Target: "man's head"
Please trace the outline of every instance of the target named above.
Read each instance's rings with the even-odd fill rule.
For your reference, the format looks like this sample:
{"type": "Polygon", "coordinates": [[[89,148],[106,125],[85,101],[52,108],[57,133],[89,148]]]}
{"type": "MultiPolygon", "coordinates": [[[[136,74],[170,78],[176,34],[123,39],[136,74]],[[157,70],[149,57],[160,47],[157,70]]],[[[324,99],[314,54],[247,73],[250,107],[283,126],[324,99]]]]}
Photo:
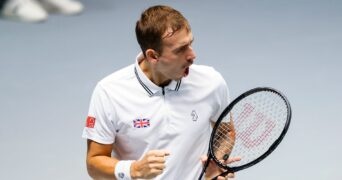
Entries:
{"type": "Polygon", "coordinates": [[[154,49],[157,53],[162,54],[163,40],[164,38],[172,36],[176,32],[180,30],[184,29],[188,32],[192,31],[191,30],[190,26],[186,18],[178,11],[168,6],[164,6],[158,5],[159,6],[154,6],[147,9],[142,13],[140,18],[136,24],[136,30],[135,28],[137,40],[141,48],[144,55],[146,56],[146,49],[154,49]]]}
{"type": "Polygon", "coordinates": [[[137,38],[143,52],[145,61],[139,65],[147,67],[144,71],[151,81],[160,86],[166,85],[172,80],[178,80],[189,74],[189,67],[193,62],[196,57],[195,53],[192,48],[193,36],[188,22],[180,12],[170,7],[164,6],[153,6],[142,13],[140,20],[136,23],[136,30],[137,38]]]}

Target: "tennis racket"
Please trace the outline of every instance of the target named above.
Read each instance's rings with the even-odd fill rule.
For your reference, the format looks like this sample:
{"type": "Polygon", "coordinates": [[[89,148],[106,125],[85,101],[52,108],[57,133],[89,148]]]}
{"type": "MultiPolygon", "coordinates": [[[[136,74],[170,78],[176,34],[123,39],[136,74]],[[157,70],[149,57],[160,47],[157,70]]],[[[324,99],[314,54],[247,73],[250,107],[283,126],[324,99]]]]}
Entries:
{"type": "Polygon", "coordinates": [[[209,143],[208,158],[199,177],[200,180],[204,174],[211,160],[213,160],[218,166],[226,171],[221,174],[221,176],[225,176],[229,173],[237,172],[252,166],[260,162],[273,152],[282,140],[286,133],[289,127],[291,118],[291,108],[287,99],[282,93],[275,89],[266,87],[260,87],[249,90],[238,97],[228,105],[219,117],[213,128],[209,143]],[[237,157],[237,156],[241,157],[241,160],[227,164],[226,162],[229,157],[237,157]]]}

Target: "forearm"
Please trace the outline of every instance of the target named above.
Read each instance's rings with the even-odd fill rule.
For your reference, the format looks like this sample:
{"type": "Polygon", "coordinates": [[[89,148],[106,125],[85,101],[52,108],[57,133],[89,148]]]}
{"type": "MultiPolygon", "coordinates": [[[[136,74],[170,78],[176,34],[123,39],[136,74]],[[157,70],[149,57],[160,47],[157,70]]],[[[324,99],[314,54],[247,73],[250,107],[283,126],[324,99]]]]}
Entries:
{"type": "Polygon", "coordinates": [[[89,175],[94,179],[111,179],[111,180],[115,179],[114,173],[115,167],[118,161],[117,159],[106,156],[96,156],[92,157],[88,157],[87,160],[87,167],[89,175]]]}
{"type": "MultiPolygon", "coordinates": [[[[146,153],[140,161],[119,161],[118,159],[111,157],[112,147],[113,149],[113,144],[101,144],[91,140],[88,140],[87,164],[88,174],[94,179],[108,179],[115,180],[115,172],[118,173],[129,176],[133,179],[138,178],[149,179],[153,178],[162,173],[165,166],[165,156],[169,156],[170,152],[166,150],[152,150],[146,153]]],[[[117,177],[119,174],[116,174],[117,177]]]]}

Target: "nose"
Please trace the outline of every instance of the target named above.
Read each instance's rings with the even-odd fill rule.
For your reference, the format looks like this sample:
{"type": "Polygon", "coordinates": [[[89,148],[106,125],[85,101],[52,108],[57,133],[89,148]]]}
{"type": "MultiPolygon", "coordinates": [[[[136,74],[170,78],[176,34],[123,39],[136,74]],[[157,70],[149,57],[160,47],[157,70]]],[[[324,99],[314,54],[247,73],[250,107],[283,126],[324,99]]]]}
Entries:
{"type": "Polygon", "coordinates": [[[193,50],[192,46],[189,46],[189,48],[187,56],[187,60],[192,61],[194,61],[196,57],[195,51],[193,50]]]}

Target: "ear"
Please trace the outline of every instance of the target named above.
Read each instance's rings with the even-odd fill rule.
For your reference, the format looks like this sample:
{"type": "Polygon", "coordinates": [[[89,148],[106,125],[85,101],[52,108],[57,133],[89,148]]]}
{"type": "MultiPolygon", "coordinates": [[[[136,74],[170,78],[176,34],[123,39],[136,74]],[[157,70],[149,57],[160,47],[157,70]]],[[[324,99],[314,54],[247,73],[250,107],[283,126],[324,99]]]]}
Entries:
{"type": "Polygon", "coordinates": [[[146,59],[150,62],[157,62],[158,60],[159,55],[155,50],[151,49],[147,49],[145,53],[146,53],[146,59]]]}

